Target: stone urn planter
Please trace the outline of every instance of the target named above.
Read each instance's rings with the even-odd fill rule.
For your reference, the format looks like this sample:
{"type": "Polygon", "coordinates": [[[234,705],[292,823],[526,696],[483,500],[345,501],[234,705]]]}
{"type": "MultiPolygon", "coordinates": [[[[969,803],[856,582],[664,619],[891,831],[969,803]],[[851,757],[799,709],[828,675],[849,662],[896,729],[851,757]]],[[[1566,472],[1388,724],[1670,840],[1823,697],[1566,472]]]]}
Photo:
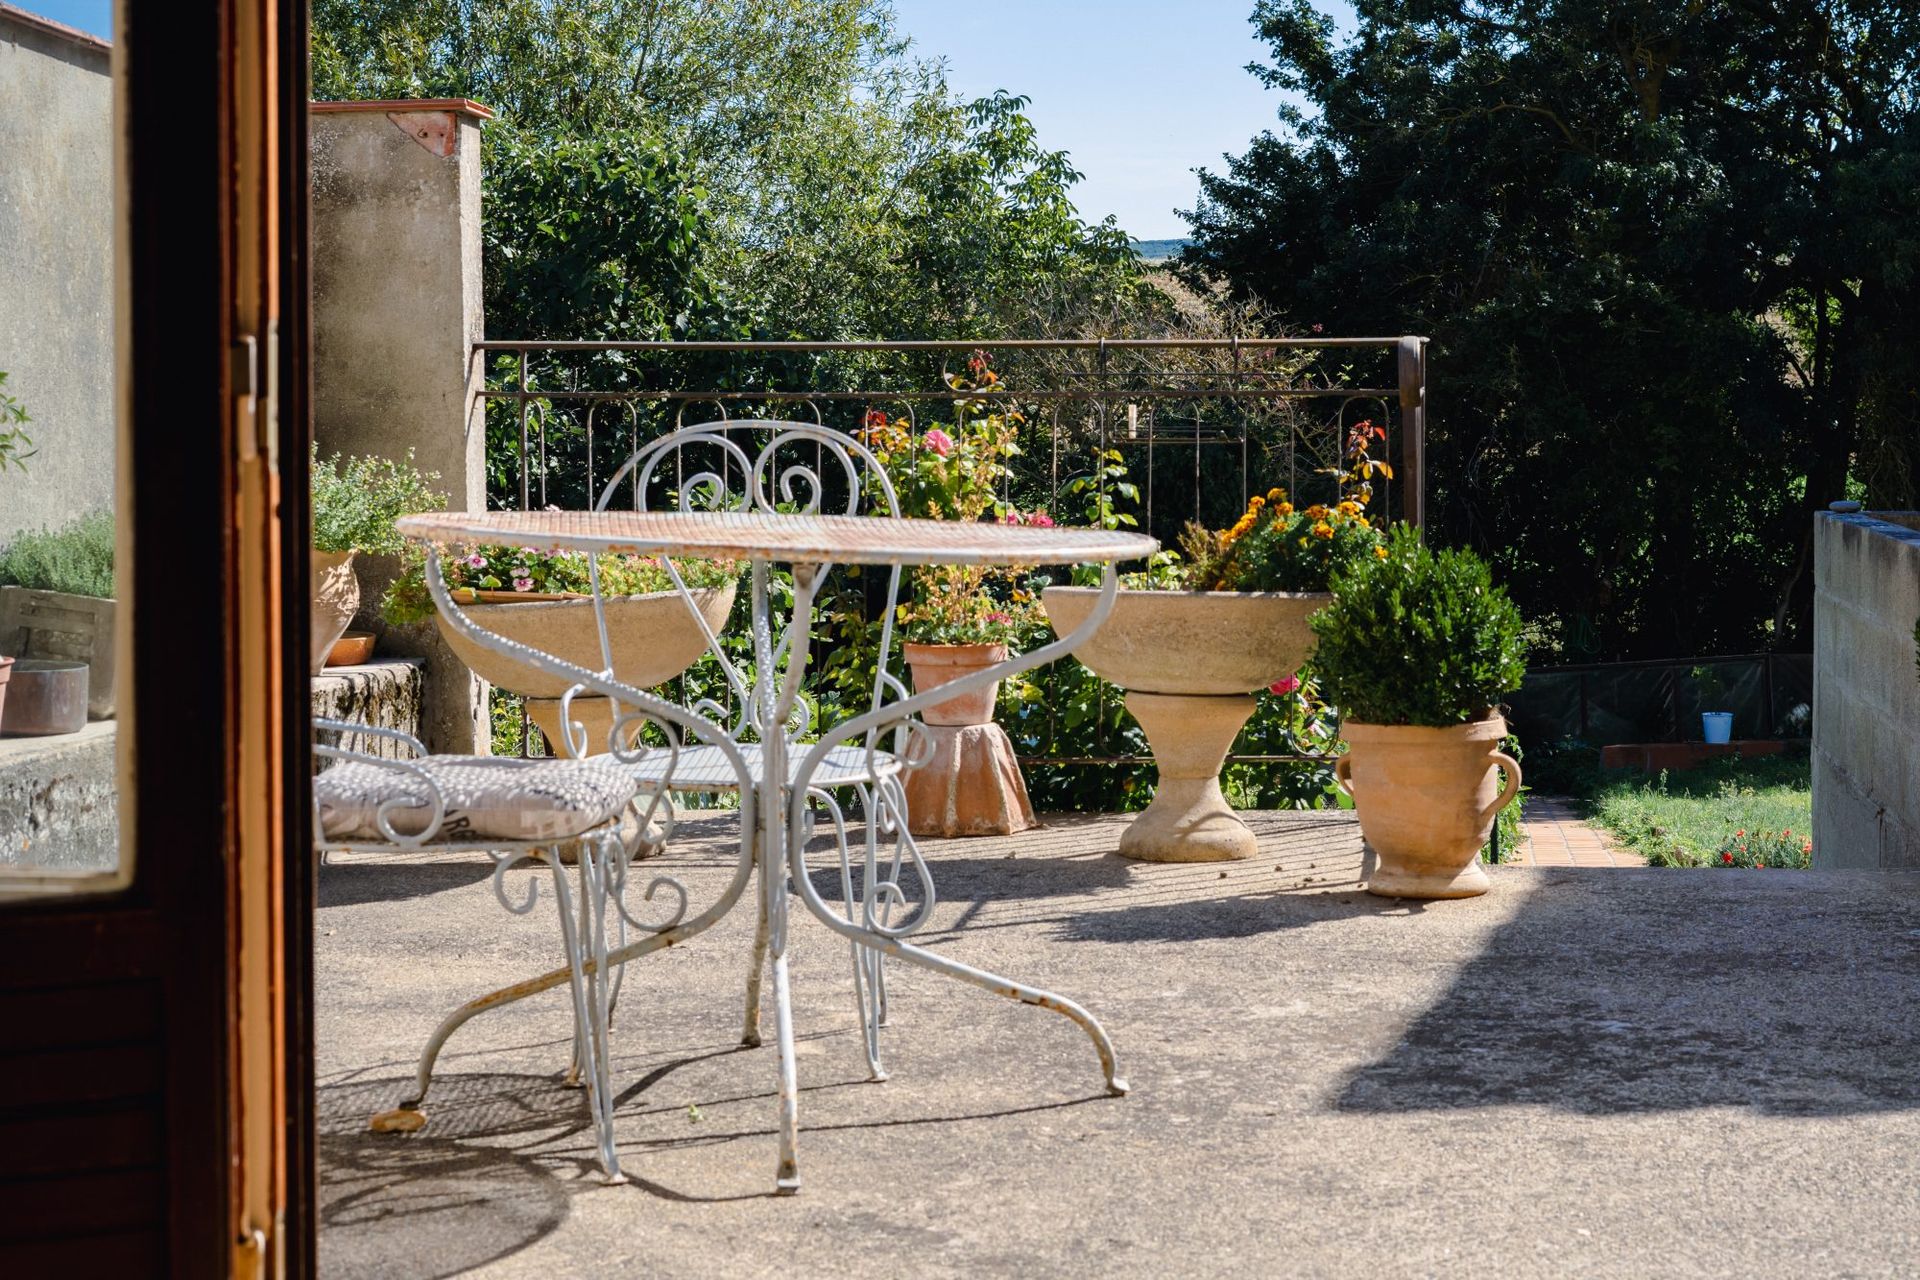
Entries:
{"type": "MultiPolygon", "coordinates": [[[[933,748],[925,762],[907,771],[904,778],[911,834],[949,837],[1013,834],[1038,825],[1009,738],[993,718],[1000,683],[927,707],[921,714],[933,748]]],[[[902,653],[911,668],[915,693],[925,692],[1008,659],[1005,644],[939,645],[905,643],[902,653]]]]}
{"type": "Polygon", "coordinates": [[[1477,860],[1499,812],[1519,795],[1522,778],[1519,763],[1499,749],[1508,729],[1502,716],[1494,716],[1446,728],[1346,722],[1342,731],[1350,750],[1336,763],[1336,777],[1353,799],[1364,838],[1376,854],[1376,866],[1365,888],[1380,896],[1432,899],[1471,897],[1487,892],[1491,883],[1477,860]]]}
{"type": "Polygon", "coordinates": [[[311,674],[319,674],[325,667],[334,645],[346,632],[360,604],[360,586],[354,566],[355,551],[331,552],[310,550],[310,658],[311,674]]]}
{"type": "MultiPolygon", "coordinates": [[[[651,688],[679,676],[706,651],[706,638],[677,591],[605,598],[605,610],[615,678],[636,688],[651,688]]],[[[541,600],[506,603],[475,602],[462,605],[472,620],[489,631],[594,672],[605,666],[593,604],[589,597],[549,597],[541,600]]],[[[560,729],[560,701],[572,685],[568,681],[478,644],[436,613],[435,622],[449,647],[474,673],[495,686],[525,696],[528,715],[559,754],[569,751],[567,737],[560,729]]],[[[582,695],[573,702],[573,717],[586,731],[589,755],[608,751],[613,719],[610,699],[582,695]]],[[[725,627],[736,594],[734,583],[694,591],[690,593],[707,627],[717,634],[725,627]]]]}
{"type": "MultiPolygon", "coordinates": [[[[1160,775],[1155,796],[1122,835],[1119,851],[1124,857],[1163,862],[1208,861],[1251,858],[1257,852],[1255,834],[1232,812],[1220,788],[1219,772],[1233,741],[1257,706],[1255,693],[1297,670],[1314,646],[1307,619],[1332,599],[1328,594],[1161,591],[1121,591],[1111,616],[1074,656],[1101,677],[1127,690],[1126,705],[1147,734],[1160,775]]],[[[1097,588],[1057,586],[1045,590],[1043,600],[1053,631],[1064,637],[1089,616],[1100,594],[1097,588]]]]}

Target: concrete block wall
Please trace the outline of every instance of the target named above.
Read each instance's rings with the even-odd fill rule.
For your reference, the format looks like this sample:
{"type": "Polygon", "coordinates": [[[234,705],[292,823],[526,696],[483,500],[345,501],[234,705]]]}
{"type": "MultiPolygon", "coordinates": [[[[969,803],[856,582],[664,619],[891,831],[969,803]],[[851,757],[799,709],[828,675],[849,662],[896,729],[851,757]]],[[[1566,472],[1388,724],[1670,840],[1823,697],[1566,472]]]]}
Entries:
{"type": "Polygon", "coordinates": [[[1873,513],[1829,511],[1815,517],[1814,733],[1812,747],[1814,864],[1821,869],[1920,868],[1920,675],[1915,662],[1915,628],[1920,619],[1920,512],[1873,513]]]}
{"type": "Polygon", "coordinates": [[[106,42],[0,5],[0,370],[10,374],[5,389],[27,409],[34,451],[25,472],[0,476],[0,547],[20,532],[60,527],[78,516],[113,505],[116,460],[113,109],[110,47],[106,42]]]}

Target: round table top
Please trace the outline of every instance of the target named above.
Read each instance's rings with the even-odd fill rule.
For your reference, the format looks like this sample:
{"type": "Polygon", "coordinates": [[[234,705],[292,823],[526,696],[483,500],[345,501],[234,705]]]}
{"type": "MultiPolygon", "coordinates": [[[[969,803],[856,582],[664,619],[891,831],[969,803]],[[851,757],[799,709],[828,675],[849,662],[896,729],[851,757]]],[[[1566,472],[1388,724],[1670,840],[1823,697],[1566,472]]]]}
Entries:
{"type": "Polygon", "coordinates": [[[891,565],[983,564],[994,565],[1106,563],[1142,559],[1159,549],[1156,539],[1119,531],[839,515],[766,514],[741,512],[519,511],[425,513],[400,518],[397,528],[414,541],[470,545],[501,544],[539,549],[642,554],[711,559],[754,559],[780,562],[891,565]]]}

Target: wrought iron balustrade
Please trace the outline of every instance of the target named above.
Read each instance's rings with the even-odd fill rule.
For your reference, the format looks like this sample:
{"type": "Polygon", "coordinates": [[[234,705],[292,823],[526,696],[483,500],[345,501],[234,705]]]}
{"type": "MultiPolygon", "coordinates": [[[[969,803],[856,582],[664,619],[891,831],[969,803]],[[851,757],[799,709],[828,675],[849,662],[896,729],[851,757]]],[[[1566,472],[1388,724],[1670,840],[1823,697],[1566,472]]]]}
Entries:
{"type": "MultiPolygon", "coordinates": [[[[999,339],[962,341],[646,342],[491,340],[474,344],[486,407],[490,503],[506,508],[585,507],[632,450],[677,426],[724,418],[790,418],[855,433],[877,412],[921,428],[952,421],[963,403],[983,400],[973,371],[988,367],[997,376],[994,409],[1019,411],[1018,454],[1002,498],[1022,510],[1044,509],[1066,524],[1125,519],[1172,547],[1189,519],[1217,529],[1237,519],[1250,496],[1277,485],[1309,495],[1342,465],[1346,431],[1364,419],[1383,427],[1395,478],[1375,498],[1386,520],[1422,521],[1427,340],[1411,336],[1374,338],[999,339]]],[[[1078,749],[1063,750],[1056,720],[1022,758],[1037,767],[1140,766],[1148,759],[1102,730],[1078,749]]],[[[1300,753],[1250,750],[1230,756],[1230,764],[1268,764],[1317,759],[1300,753]]],[[[1108,725],[1107,689],[1094,720],[1108,725]]]]}

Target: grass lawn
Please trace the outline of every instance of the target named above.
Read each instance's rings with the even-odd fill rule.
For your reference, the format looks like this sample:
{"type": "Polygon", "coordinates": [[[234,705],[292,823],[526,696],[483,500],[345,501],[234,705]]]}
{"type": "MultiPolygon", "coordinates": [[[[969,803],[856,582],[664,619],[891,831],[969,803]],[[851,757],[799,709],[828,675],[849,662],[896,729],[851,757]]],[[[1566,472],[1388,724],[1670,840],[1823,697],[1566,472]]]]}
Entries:
{"type": "Polygon", "coordinates": [[[1792,846],[1794,853],[1811,833],[1810,763],[1803,753],[1749,760],[1720,759],[1687,771],[1648,776],[1637,771],[1599,770],[1583,761],[1548,770],[1539,792],[1564,791],[1585,802],[1589,820],[1659,866],[1702,866],[1719,860],[1718,852],[1737,831],[1757,840],[1758,833],[1794,833],[1775,844],[1792,846]]]}

